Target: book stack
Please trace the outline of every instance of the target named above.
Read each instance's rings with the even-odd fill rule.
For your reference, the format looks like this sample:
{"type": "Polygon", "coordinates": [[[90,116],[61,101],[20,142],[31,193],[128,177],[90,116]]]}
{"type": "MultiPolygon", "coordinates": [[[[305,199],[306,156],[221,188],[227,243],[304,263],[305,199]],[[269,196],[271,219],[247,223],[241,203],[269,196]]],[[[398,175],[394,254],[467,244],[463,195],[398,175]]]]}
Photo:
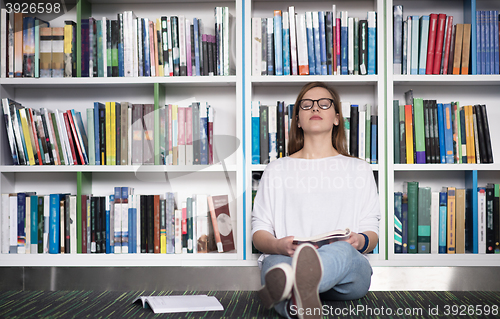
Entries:
{"type": "Polygon", "coordinates": [[[435,100],[424,100],[420,98],[413,98],[413,91],[408,91],[405,105],[401,105],[398,99],[393,101],[394,123],[394,163],[408,164],[443,163],[453,164],[472,163],[493,163],[493,157],[486,105],[482,104],[460,106],[459,102],[439,103],[435,100]]]}
{"type": "Polygon", "coordinates": [[[227,7],[215,7],[214,12],[214,22],[208,22],[210,26],[215,25],[214,34],[205,32],[202,20],[195,18],[191,20],[183,16],[162,16],[156,20],[136,17],[132,11],[119,12],[116,19],[103,18],[97,19],[93,17],[81,20],[81,34],[77,34],[76,23],[72,21],[65,21],[65,27],[49,27],[48,23],[37,18],[25,16],[21,13],[7,13],[6,8],[0,11],[2,24],[1,43],[6,45],[1,47],[1,77],[103,77],[174,76],[235,75],[234,43],[230,39],[233,32],[233,19],[227,7]],[[77,35],[81,40],[81,52],[77,51],[77,35]],[[77,56],[81,56],[81,64],[77,66],[77,56]]]}
{"type": "MultiPolygon", "coordinates": [[[[252,104],[252,164],[267,164],[272,161],[289,155],[288,148],[289,133],[292,120],[290,114],[293,114],[293,104],[285,105],[284,101],[278,101],[276,105],[261,105],[259,101],[254,101],[252,104]]],[[[377,116],[370,105],[359,106],[348,102],[341,102],[344,122],[344,126],[347,143],[347,149],[350,155],[364,159],[369,163],[373,164],[377,164],[377,116]]]]}
{"type": "Polygon", "coordinates": [[[45,253],[58,254],[97,253],[116,254],[123,253],[153,253],[158,254],[224,252],[235,251],[235,246],[227,195],[212,196],[197,194],[179,202],[176,193],[166,193],[162,195],[135,195],[132,187],[115,187],[114,194],[103,196],[81,195],[81,207],[77,207],[77,195],[61,194],[39,195],[35,193],[20,193],[2,194],[2,220],[11,222],[1,222],[0,241],[1,253],[22,254],[41,254],[45,253]]]}
{"type": "Polygon", "coordinates": [[[476,32],[477,74],[500,74],[499,65],[500,56],[499,47],[499,27],[500,25],[499,10],[491,10],[489,11],[476,11],[476,32]]]}
{"type": "Polygon", "coordinates": [[[417,253],[450,254],[477,253],[481,254],[490,253],[500,253],[500,228],[497,217],[500,213],[499,196],[499,184],[489,184],[485,187],[478,187],[476,191],[478,200],[476,208],[473,204],[473,190],[454,187],[445,187],[439,192],[433,192],[430,187],[419,187],[419,182],[404,182],[404,192],[394,192],[394,240],[395,244],[394,249],[395,253],[417,253]]]}
{"type": "Polygon", "coordinates": [[[136,165],[144,164],[159,165],[208,165],[214,163],[213,129],[214,110],[208,103],[193,102],[188,108],[170,104],[155,110],[153,104],[133,104],[126,102],[94,102],[94,108],[86,109],[86,118],[82,119],[81,113],[74,110],[52,112],[44,108],[37,110],[25,107],[13,100],[5,98],[2,102],[5,124],[11,153],[14,165],[136,165]]]}
{"type": "Polygon", "coordinates": [[[377,21],[376,12],[370,10],[365,18],[349,17],[347,11],[337,11],[335,4],[330,11],[322,11],[308,12],[296,14],[294,6],[290,6],[287,11],[275,10],[272,18],[264,18],[256,17],[252,18],[252,72],[253,76],[266,75],[346,75],[350,74],[357,75],[376,74],[376,52],[377,42],[376,31],[377,21]]]}
{"type": "Polygon", "coordinates": [[[394,5],[393,10],[393,21],[394,25],[393,32],[393,74],[420,74],[471,74],[471,68],[469,63],[471,51],[471,24],[453,24],[453,16],[448,16],[443,13],[418,16],[414,15],[403,19],[403,5],[394,5]]]}

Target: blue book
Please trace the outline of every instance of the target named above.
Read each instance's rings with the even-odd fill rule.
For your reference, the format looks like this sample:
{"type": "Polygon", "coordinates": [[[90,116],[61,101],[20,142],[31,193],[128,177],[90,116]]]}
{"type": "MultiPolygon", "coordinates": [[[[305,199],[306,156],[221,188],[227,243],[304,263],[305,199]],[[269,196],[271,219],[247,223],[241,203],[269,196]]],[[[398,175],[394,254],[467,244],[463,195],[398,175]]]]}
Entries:
{"type": "Polygon", "coordinates": [[[438,122],[439,148],[439,153],[440,163],[446,163],[445,141],[444,123],[443,110],[443,104],[441,103],[437,103],[438,122]]]}
{"type": "Polygon", "coordinates": [[[26,193],[17,193],[17,228],[18,226],[17,233],[17,241],[18,253],[23,254],[25,253],[26,243],[25,223],[26,215],[26,193]]]}
{"type": "Polygon", "coordinates": [[[309,75],[316,75],[315,64],[314,40],[313,33],[313,23],[312,12],[307,12],[305,13],[306,21],[306,31],[307,39],[308,53],[309,71],[309,75]]]}
{"type": "Polygon", "coordinates": [[[480,34],[481,32],[480,40],[481,52],[480,50],[481,56],[481,74],[486,74],[486,43],[485,45],[486,30],[485,11],[480,11],[480,34]]]}
{"type": "Polygon", "coordinates": [[[443,254],[447,253],[447,192],[440,192],[439,195],[439,246],[438,250],[440,254],[443,253],[443,254]]]}
{"type": "Polygon", "coordinates": [[[477,10],[479,11],[476,11],[476,53],[477,51],[476,58],[476,73],[478,74],[482,74],[481,66],[482,62],[482,56],[481,52],[482,48],[481,43],[481,11],[477,10]]]}
{"type": "Polygon", "coordinates": [[[286,75],[291,75],[290,68],[290,35],[289,20],[289,16],[288,12],[284,12],[283,15],[283,69],[283,74],[286,75]]]}
{"type": "Polygon", "coordinates": [[[30,253],[38,253],[38,246],[37,248],[38,242],[38,196],[34,195],[30,195],[30,203],[31,221],[30,225],[31,229],[30,234],[30,245],[31,245],[30,249],[30,253]]]}
{"type": "Polygon", "coordinates": [[[378,152],[377,147],[377,140],[378,120],[378,116],[376,115],[371,115],[371,164],[377,164],[377,156],[378,152]]]}
{"type": "Polygon", "coordinates": [[[373,249],[372,253],[374,254],[378,254],[379,252],[379,246],[377,243],[377,246],[373,249]]]}
{"type": "Polygon", "coordinates": [[[485,49],[486,55],[486,74],[492,74],[492,66],[491,61],[493,60],[492,51],[493,30],[492,26],[491,11],[484,11],[485,16],[484,20],[485,24],[485,45],[486,51],[485,49]]]}
{"type": "Polygon", "coordinates": [[[420,19],[420,42],[419,65],[419,73],[417,74],[426,74],[427,52],[428,43],[429,29],[429,16],[427,15],[423,15],[420,19]]]}
{"type": "Polygon", "coordinates": [[[123,14],[119,12],[118,17],[119,34],[118,37],[118,61],[119,77],[123,77],[125,76],[124,67],[124,56],[123,35],[124,25],[123,18],[123,14]]]}
{"type": "Polygon", "coordinates": [[[111,242],[111,230],[113,226],[111,224],[111,215],[110,208],[111,202],[114,202],[114,195],[110,195],[105,198],[105,229],[105,252],[106,254],[110,254],[114,252],[113,250],[114,250],[113,246],[111,242]]]}
{"type": "Polygon", "coordinates": [[[283,75],[283,58],[282,54],[283,50],[282,25],[282,19],[280,10],[274,10],[274,41],[275,63],[275,75],[283,75]]]}
{"type": "Polygon", "coordinates": [[[318,12],[319,24],[319,37],[320,51],[320,55],[321,75],[328,75],[327,63],[326,44],[325,23],[325,13],[324,11],[320,11],[318,12]]]}
{"type": "Polygon", "coordinates": [[[403,193],[401,209],[402,227],[402,253],[408,253],[408,198],[407,193],[403,193]]]}
{"type": "Polygon", "coordinates": [[[252,164],[260,164],[260,102],[254,100],[252,103],[252,164]]]}
{"type": "Polygon", "coordinates": [[[314,55],[315,61],[315,73],[317,75],[321,75],[321,55],[320,36],[319,25],[318,12],[314,11],[316,12],[312,12],[313,27],[314,49],[315,57],[314,55]]]}
{"type": "MultiPolygon", "coordinates": [[[[144,54],[143,53],[144,65],[144,76],[151,76],[151,68],[150,53],[149,55],[150,49],[150,41],[146,40],[144,40],[143,46],[143,50],[144,54]]],[[[142,18],[142,23],[143,39],[150,39],[149,38],[149,19],[145,18],[143,20],[142,18]]]]}
{"type": "Polygon", "coordinates": [[[412,24],[411,28],[412,32],[411,39],[412,37],[411,50],[411,59],[410,74],[414,75],[418,74],[419,64],[418,65],[419,59],[419,33],[420,29],[419,24],[419,16],[412,16],[412,24]]]}
{"type": "Polygon", "coordinates": [[[404,195],[400,192],[395,192],[394,195],[394,252],[397,253],[402,253],[402,213],[401,209],[402,201],[402,195],[404,195]]]}
{"type": "Polygon", "coordinates": [[[50,210],[49,221],[49,253],[56,254],[60,253],[60,198],[60,194],[50,194],[50,202],[49,206],[50,210]]]}
{"type": "Polygon", "coordinates": [[[193,19],[194,38],[195,56],[195,64],[196,76],[200,76],[200,64],[199,45],[199,32],[198,19],[194,18],[193,19]]]}
{"type": "Polygon", "coordinates": [[[348,20],[347,11],[341,11],[341,74],[343,75],[347,75],[348,73],[348,20]]]}
{"type": "Polygon", "coordinates": [[[89,77],[89,19],[82,19],[81,22],[81,77],[89,77]]]}
{"type": "MultiPolygon", "coordinates": [[[[104,110],[106,106],[102,103],[98,102],[94,102],[94,135],[95,157],[95,165],[101,165],[101,160],[100,151],[101,147],[100,142],[100,135],[99,116],[99,111],[100,109],[104,110]]],[[[92,138],[91,136],[88,138],[92,138]]]]}
{"type": "Polygon", "coordinates": [[[200,107],[200,145],[200,159],[201,165],[208,165],[208,147],[207,132],[208,126],[207,109],[206,102],[205,105],[200,107]]]}
{"type": "MultiPolygon", "coordinates": [[[[136,253],[136,221],[136,209],[132,207],[135,205],[130,205],[128,211],[128,235],[129,239],[128,242],[128,252],[131,253],[136,253]]],[[[134,204],[135,200],[135,196],[132,196],[132,204],[134,204]]]]}
{"type": "Polygon", "coordinates": [[[453,137],[452,118],[451,103],[447,103],[443,105],[444,134],[445,140],[445,155],[446,163],[454,164],[453,137]]]}
{"type": "Polygon", "coordinates": [[[500,73],[499,66],[499,37],[493,35],[497,35],[499,34],[499,30],[498,26],[499,22],[499,12],[498,10],[494,10],[493,12],[492,10],[492,23],[493,31],[492,29],[493,39],[493,44],[492,42],[493,47],[492,49],[494,60],[493,62],[494,64],[492,72],[496,75],[500,73]]]}
{"type": "Polygon", "coordinates": [[[372,75],[376,74],[376,18],[376,12],[372,11],[369,11],[368,14],[368,66],[368,75],[372,75]]]}

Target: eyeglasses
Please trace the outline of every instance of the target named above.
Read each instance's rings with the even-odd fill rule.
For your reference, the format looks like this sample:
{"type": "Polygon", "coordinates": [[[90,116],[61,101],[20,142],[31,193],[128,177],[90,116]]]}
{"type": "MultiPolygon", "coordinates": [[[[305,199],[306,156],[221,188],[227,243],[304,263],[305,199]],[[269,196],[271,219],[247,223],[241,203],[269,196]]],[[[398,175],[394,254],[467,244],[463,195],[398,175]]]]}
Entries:
{"type": "Polygon", "coordinates": [[[305,110],[309,110],[314,106],[314,102],[317,102],[318,106],[323,110],[326,110],[330,108],[333,104],[333,100],[329,98],[322,98],[317,100],[307,99],[303,99],[299,101],[299,105],[301,109],[305,110]]]}

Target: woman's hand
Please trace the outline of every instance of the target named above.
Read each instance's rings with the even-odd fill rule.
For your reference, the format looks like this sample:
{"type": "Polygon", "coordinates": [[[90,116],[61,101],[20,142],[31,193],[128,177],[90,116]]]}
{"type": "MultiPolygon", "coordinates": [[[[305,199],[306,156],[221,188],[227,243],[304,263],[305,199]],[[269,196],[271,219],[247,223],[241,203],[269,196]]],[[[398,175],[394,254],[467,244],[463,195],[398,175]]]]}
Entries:
{"type": "Polygon", "coordinates": [[[288,236],[277,240],[276,248],[279,254],[292,257],[296,248],[297,248],[297,245],[293,244],[293,242],[294,236],[288,236]]]}
{"type": "Polygon", "coordinates": [[[356,250],[360,250],[364,246],[365,242],[365,240],[364,236],[359,234],[355,232],[351,232],[350,236],[346,241],[352,245],[356,250]]]}

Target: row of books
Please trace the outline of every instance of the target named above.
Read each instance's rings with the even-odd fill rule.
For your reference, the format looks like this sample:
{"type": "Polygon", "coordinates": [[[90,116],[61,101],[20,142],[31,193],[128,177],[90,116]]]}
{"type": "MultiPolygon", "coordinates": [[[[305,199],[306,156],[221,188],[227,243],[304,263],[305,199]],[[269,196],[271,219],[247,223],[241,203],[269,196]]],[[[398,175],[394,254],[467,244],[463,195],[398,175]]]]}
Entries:
{"type": "Polygon", "coordinates": [[[369,104],[362,105],[352,104],[349,102],[341,102],[342,111],[344,119],[345,134],[349,153],[352,156],[364,159],[369,163],[374,164],[378,164],[378,116],[374,108],[369,104]]]}
{"type": "Polygon", "coordinates": [[[212,196],[197,194],[180,201],[175,193],[166,193],[162,195],[134,195],[134,189],[129,187],[115,187],[113,195],[102,196],[82,195],[79,210],[76,195],[64,194],[36,195],[36,193],[22,193],[2,194],[1,233],[0,240],[1,252],[14,254],[71,253],[150,253],[165,254],[221,252],[235,251],[235,247],[227,195],[212,196]]]}
{"type": "Polygon", "coordinates": [[[460,106],[459,102],[439,103],[435,100],[424,100],[420,98],[413,98],[411,90],[406,93],[407,97],[404,105],[400,104],[399,100],[393,100],[394,123],[394,164],[406,164],[445,163],[449,164],[476,163],[493,163],[493,157],[486,105],[472,105],[460,106]]]}
{"type": "Polygon", "coordinates": [[[253,76],[264,75],[321,75],[376,74],[376,49],[377,45],[376,28],[376,12],[368,11],[366,20],[355,17],[349,17],[347,11],[341,11],[337,12],[336,5],[332,5],[332,11],[316,11],[296,14],[294,6],[289,6],[288,11],[274,10],[274,18],[264,18],[256,17],[252,18],[252,72],[253,76]]]}
{"type": "Polygon", "coordinates": [[[403,5],[397,5],[393,7],[394,12],[393,47],[393,74],[470,74],[471,30],[471,24],[453,24],[453,17],[445,14],[434,14],[418,16],[409,16],[403,21],[403,5]]]}
{"type": "Polygon", "coordinates": [[[65,21],[65,27],[49,27],[49,23],[33,17],[24,16],[23,13],[8,13],[6,9],[1,9],[1,77],[77,77],[77,55],[81,54],[81,77],[163,76],[234,75],[234,59],[230,41],[233,21],[227,7],[216,7],[214,11],[215,19],[215,34],[206,34],[201,19],[195,18],[191,21],[183,16],[163,16],[155,21],[147,18],[137,18],[132,11],[118,12],[116,21],[105,17],[100,19],[90,18],[81,20],[81,52],[77,52],[77,24],[72,21],[65,21]]]}
{"type": "Polygon", "coordinates": [[[472,204],[472,190],[453,187],[445,187],[439,192],[433,192],[430,187],[419,187],[419,182],[405,182],[404,192],[394,192],[394,221],[395,225],[394,242],[395,253],[431,253],[435,254],[474,253],[484,254],[489,253],[500,253],[500,205],[499,184],[489,184],[485,187],[478,187],[477,191],[478,201],[476,209],[472,204]]]}
{"type": "Polygon", "coordinates": [[[500,69],[499,65],[500,59],[499,43],[500,39],[499,29],[500,25],[499,10],[481,11],[476,11],[476,45],[477,59],[476,63],[477,69],[477,74],[500,74],[500,69]]]}
{"type": "Polygon", "coordinates": [[[142,164],[165,165],[206,165],[214,163],[213,138],[213,108],[206,103],[194,102],[188,108],[170,104],[155,110],[153,104],[134,104],[127,102],[94,102],[94,108],[86,109],[86,128],[83,121],[81,113],[74,110],[63,111],[57,110],[53,112],[44,108],[37,110],[25,107],[13,100],[2,98],[4,120],[14,165],[133,165],[142,164]]]}
{"type": "MultiPolygon", "coordinates": [[[[290,116],[293,112],[294,104],[285,105],[284,101],[278,101],[276,105],[261,105],[259,101],[252,101],[252,164],[267,164],[272,161],[289,155],[288,148],[289,133],[292,120],[290,116]]],[[[344,115],[344,128],[346,133],[348,150],[350,155],[365,159],[368,163],[377,164],[377,115],[372,114],[372,109],[370,105],[359,106],[348,102],[341,102],[344,115]]]]}

